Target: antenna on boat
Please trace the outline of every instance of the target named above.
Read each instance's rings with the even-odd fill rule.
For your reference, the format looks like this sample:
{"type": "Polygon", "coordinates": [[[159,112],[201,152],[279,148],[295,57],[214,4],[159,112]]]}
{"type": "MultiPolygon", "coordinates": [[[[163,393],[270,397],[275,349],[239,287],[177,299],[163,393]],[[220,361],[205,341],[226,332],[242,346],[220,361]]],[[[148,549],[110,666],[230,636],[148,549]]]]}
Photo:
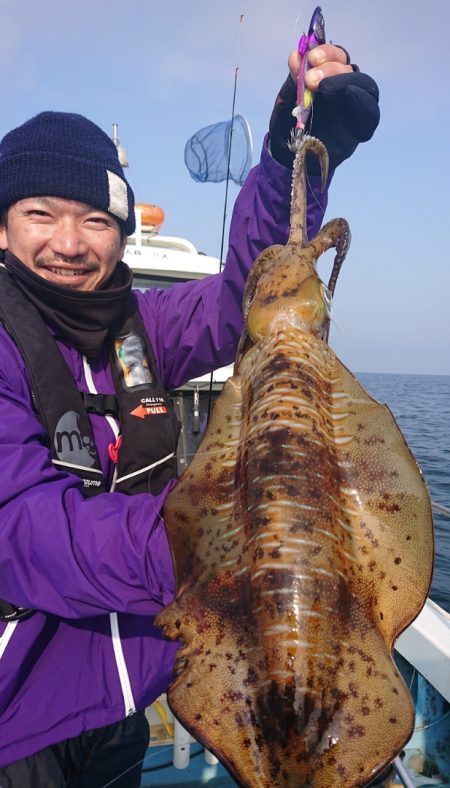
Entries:
{"type": "Polygon", "coordinates": [[[118,133],[118,124],[113,123],[113,134],[112,139],[117,149],[118,153],[119,161],[122,167],[128,167],[129,165],[125,148],[121,144],[119,140],[118,133]]]}

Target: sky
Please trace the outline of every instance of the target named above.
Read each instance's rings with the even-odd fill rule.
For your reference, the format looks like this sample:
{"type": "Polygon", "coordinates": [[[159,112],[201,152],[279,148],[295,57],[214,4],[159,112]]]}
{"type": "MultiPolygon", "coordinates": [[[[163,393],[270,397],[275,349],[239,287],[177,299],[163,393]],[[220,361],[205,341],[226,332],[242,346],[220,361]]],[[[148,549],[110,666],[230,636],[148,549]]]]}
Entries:
{"type": "MultiPolygon", "coordinates": [[[[287,57],[308,25],[315,4],[301,0],[162,0],[20,0],[0,0],[2,40],[0,50],[0,136],[42,110],[78,111],[112,134],[112,123],[118,123],[120,141],[126,148],[131,166],[126,172],[138,200],[160,205],[167,215],[161,233],[189,238],[203,252],[217,257],[220,252],[226,184],[198,184],[190,177],[183,160],[185,142],[199,128],[231,117],[235,69],[238,65],[236,111],[248,119],[254,142],[253,160],[256,165],[275,97],[287,74],[287,57]]],[[[371,141],[359,146],[353,157],[338,168],[332,182],[326,219],[343,215],[350,223],[353,241],[336,288],[330,343],[345,365],[355,372],[386,372],[450,375],[450,197],[450,46],[450,0],[322,0],[328,40],[344,45],[360,68],[376,80],[380,89],[381,123],[371,141]]],[[[231,183],[228,196],[227,223],[239,188],[231,183]]],[[[326,279],[328,260],[318,264],[326,279]]]]}

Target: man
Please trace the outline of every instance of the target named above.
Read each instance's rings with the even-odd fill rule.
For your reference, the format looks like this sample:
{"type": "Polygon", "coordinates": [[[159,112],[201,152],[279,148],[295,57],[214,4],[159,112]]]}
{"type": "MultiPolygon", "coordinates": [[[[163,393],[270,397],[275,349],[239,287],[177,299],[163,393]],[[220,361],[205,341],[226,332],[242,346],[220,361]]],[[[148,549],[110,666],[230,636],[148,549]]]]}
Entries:
{"type": "MultiPolygon", "coordinates": [[[[153,624],[154,616],[173,598],[174,582],[170,553],[161,513],[174,476],[177,426],[166,390],[232,361],[241,327],[241,297],[246,275],[258,253],[272,243],[285,243],[288,235],[292,155],[288,148],[298,60],[290,59],[291,75],[278,95],[260,164],[252,170],[235,204],[227,262],[222,274],[162,291],[131,292],[132,272],[120,261],[129,235],[134,231],[133,194],[123,175],[113,143],[99,128],[80,115],[44,112],[7,134],[0,144],[0,248],[4,253],[0,271],[0,449],[2,476],[0,488],[0,786],[26,788],[66,786],[139,786],[140,767],[148,742],[148,728],[143,711],[171,682],[176,643],[166,642],[153,624]],[[143,402],[151,403],[149,418],[139,419],[132,412],[143,402]]],[[[332,170],[352,153],[359,141],[370,138],[379,120],[376,83],[350,66],[346,51],[326,44],[310,53],[309,87],[317,92],[312,129],[328,146],[332,170]]],[[[327,201],[311,162],[308,220],[310,236],[319,228],[327,201]]]]}

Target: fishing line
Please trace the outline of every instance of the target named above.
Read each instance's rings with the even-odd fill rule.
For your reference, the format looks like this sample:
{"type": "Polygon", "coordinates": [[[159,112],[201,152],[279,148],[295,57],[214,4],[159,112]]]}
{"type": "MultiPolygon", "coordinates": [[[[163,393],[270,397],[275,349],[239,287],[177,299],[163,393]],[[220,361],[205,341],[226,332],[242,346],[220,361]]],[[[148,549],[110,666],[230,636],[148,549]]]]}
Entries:
{"type": "MultiPolygon", "coordinates": [[[[326,210],[320,202],[315,193],[310,182],[307,170],[305,165],[305,179],[308,186],[311,194],[316,204],[319,209],[322,216],[326,215],[325,214],[326,210]]],[[[313,123],[314,117],[314,99],[311,106],[310,122],[309,127],[311,128],[313,123]]],[[[315,136],[311,135],[308,131],[309,136],[315,136]]]]}
{"type": "MultiPolygon", "coordinates": [[[[113,778],[113,780],[99,787],[101,788],[108,788],[115,783],[130,771],[140,765],[164,753],[168,753],[173,751],[173,746],[169,745],[150,755],[146,754],[145,758],[140,760],[113,778]]],[[[148,774],[173,767],[173,759],[157,765],[142,769],[142,774],[148,774]]],[[[204,750],[202,743],[195,741],[192,744],[190,756],[191,761],[203,754],[204,750]],[[196,746],[200,748],[196,751],[192,750],[196,746]]]]}
{"type": "Polygon", "coordinates": [[[446,717],[450,715],[450,710],[444,712],[440,717],[432,722],[428,723],[418,726],[415,727],[414,732],[428,730],[433,727],[441,723],[446,717]]]}
{"type": "Polygon", "coordinates": [[[160,754],[167,751],[168,752],[172,750],[172,746],[168,746],[157,752],[156,752],[149,756],[146,754],[145,758],[140,760],[132,765],[122,772],[115,776],[112,780],[107,783],[99,787],[101,788],[108,788],[115,783],[125,775],[131,771],[145,762],[145,760],[150,760],[160,754]]]}

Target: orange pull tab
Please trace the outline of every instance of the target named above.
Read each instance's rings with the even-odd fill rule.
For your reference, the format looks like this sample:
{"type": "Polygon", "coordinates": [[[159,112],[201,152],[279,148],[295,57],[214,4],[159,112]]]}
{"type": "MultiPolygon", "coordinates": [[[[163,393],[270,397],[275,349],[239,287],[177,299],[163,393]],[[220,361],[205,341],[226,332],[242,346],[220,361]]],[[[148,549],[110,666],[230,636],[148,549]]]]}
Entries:
{"type": "Polygon", "coordinates": [[[119,452],[122,445],[123,440],[123,436],[119,435],[115,443],[110,443],[108,446],[108,453],[111,460],[117,466],[119,459],[119,452]]]}

